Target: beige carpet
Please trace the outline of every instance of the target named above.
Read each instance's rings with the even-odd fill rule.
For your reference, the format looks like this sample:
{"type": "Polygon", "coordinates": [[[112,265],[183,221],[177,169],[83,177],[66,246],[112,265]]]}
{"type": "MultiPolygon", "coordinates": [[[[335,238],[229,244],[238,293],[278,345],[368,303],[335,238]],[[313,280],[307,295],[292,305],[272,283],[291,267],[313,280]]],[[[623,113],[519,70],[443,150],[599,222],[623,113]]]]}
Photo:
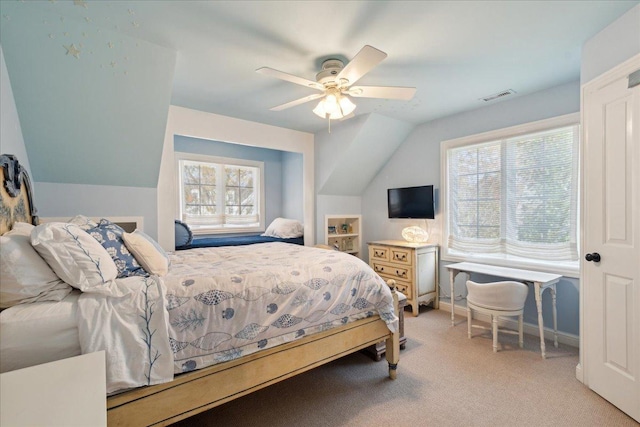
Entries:
{"type": "Polygon", "coordinates": [[[422,307],[420,317],[414,318],[406,311],[405,333],[407,340],[406,350],[401,351],[397,381],[388,380],[386,361],[375,362],[367,355],[356,353],[175,424],[182,427],[193,426],[396,426],[403,425],[426,426],[638,426],[636,422],[576,380],[577,349],[563,346],[557,350],[547,341],[547,361],[540,358],[538,337],[525,335],[525,349],[517,348],[517,336],[505,334],[500,336],[500,352],[493,354],[490,333],[475,329],[475,338],[467,340],[465,319],[460,318],[456,328],[450,327],[450,313],[422,307]]]}

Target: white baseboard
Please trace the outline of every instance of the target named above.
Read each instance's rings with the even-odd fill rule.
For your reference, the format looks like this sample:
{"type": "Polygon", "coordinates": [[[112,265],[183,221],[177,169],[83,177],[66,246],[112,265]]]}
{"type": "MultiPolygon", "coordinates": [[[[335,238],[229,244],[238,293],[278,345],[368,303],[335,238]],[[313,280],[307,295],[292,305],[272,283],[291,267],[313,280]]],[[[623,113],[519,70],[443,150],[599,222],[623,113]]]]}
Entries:
{"type": "MultiPolygon", "coordinates": [[[[579,336],[559,331],[557,333],[559,343],[565,344],[574,347],[579,348],[580,340],[579,336]]],[[[540,337],[538,325],[524,322],[524,333],[538,337],[540,337]]],[[[518,324],[516,320],[505,319],[501,319],[498,325],[511,329],[517,330],[518,324]]],[[[455,305],[455,314],[467,318],[467,312],[466,307],[455,305]]],[[[490,323],[490,316],[475,312],[474,319],[490,323]]],[[[439,301],[439,309],[451,313],[451,304],[443,301],[439,301]]],[[[545,340],[553,340],[553,330],[545,327],[544,330],[545,340]]]]}

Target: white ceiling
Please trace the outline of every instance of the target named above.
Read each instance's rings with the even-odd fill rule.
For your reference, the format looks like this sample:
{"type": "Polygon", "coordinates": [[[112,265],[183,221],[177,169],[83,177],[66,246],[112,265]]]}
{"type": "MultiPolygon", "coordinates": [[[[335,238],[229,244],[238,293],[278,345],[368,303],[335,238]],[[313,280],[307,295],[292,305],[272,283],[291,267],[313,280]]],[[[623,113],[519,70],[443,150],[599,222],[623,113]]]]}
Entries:
{"type": "Polygon", "coordinates": [[[318,92],[256,73],[257,68],[265,66],[313,80],[324,59],[335,57],[348,61],[367,43],[389,54],[386,59],[357,83],[364,85],[412,86],[418,89],[411,102],[356,98],[356,114],[374,112],[416,124],[486,105],[480,98],[509,89],[515,90],[519,96],[579,79],[581,47],[586,41],[640,1],[631,1],[250,1],[147,1],[109,2],[76,1],[74,7],[58,8],[59,13],[99,25],[176,50],[177,58],[172,97],[172,104],[248,120],[310,132],[326,129],[326,123],[312,113],[314,101],[279,112],[268,111],[271,107],[318,92]]]}

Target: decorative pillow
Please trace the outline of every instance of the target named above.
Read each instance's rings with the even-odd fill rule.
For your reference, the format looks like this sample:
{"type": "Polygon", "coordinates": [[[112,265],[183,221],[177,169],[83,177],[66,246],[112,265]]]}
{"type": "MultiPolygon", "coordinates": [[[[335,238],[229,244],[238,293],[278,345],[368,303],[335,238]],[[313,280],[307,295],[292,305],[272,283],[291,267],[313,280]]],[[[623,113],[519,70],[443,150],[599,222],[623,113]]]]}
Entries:
{"type": "Polygon", "coordinates": [[[146,272],[129,251],[124,242],[122,237],[124,230],[119,226],[106,219],[101,219],[97,226],[86,230],[88,234],[97,240],[106,250],[111,257],[118,270],[117,278],[136,276],[148,276],[146,272]]]}
{"type": "Polygon", "coordinates": [[[56,222],[42,224],[35,227],[31,233],[31,244],[58,276],[68,284],[83,291],[99,292],[114,295],[114,282],[119,270],[105,249],[96,240],[78,226],[73,224],[56,222]]]}
{"type": "Polygon", "coordinates": [[[17,304],[41,301],[60,301],[71,292],[72,288],[61,280],[30,244],[30,233],[36,227],[26,223],[15,223],[13,229],[0,237],[0,308],[7,308],[17,304]]]}
{"type": "Polygon", "coordinates": [[[291,219],[281,218],[275,218],[262,236],[276,237],[281,238],[292,238],[299,237],[303,235],[303,225],[299,221],[291,219]]]}
{"type": "Polygon", "coordinates": [[[182,248],[190,244],[193,238],[193,234],[191,230],[187,224],[179,220],[175,220],[175,245],[176,249],[182,248]]]}
{"type": "Polygon", "coordinates": [[[78,226],[81,228],[86,231],[87,230],[96,227],[98,224],[90,218],[83,215],[76,215],[76,216],[72,218],[67,222],[78,226]]]}
{"type": "Polygon", "coordinates": [[[127,247],[137,260],[147,272],[154,275],[163,276],[168,273],[170,262],[166,253],[160,245],[153,239],[142,231],[136,230],[132,233],[123,233],[122,237],[127,247]]]}

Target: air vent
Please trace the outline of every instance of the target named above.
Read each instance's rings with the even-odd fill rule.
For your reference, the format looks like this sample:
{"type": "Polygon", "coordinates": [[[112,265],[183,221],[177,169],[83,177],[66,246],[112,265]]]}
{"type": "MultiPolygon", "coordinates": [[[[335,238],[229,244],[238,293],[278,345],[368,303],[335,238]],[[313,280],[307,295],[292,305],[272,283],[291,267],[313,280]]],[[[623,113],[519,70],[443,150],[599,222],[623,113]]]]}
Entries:
{"type": "Polygon", "coordinates": [[[485,97],[479,99],[482,100],[486,102],[490,101],[506,96],[517,93],[514,90],[510,89],[485,97]]]}

